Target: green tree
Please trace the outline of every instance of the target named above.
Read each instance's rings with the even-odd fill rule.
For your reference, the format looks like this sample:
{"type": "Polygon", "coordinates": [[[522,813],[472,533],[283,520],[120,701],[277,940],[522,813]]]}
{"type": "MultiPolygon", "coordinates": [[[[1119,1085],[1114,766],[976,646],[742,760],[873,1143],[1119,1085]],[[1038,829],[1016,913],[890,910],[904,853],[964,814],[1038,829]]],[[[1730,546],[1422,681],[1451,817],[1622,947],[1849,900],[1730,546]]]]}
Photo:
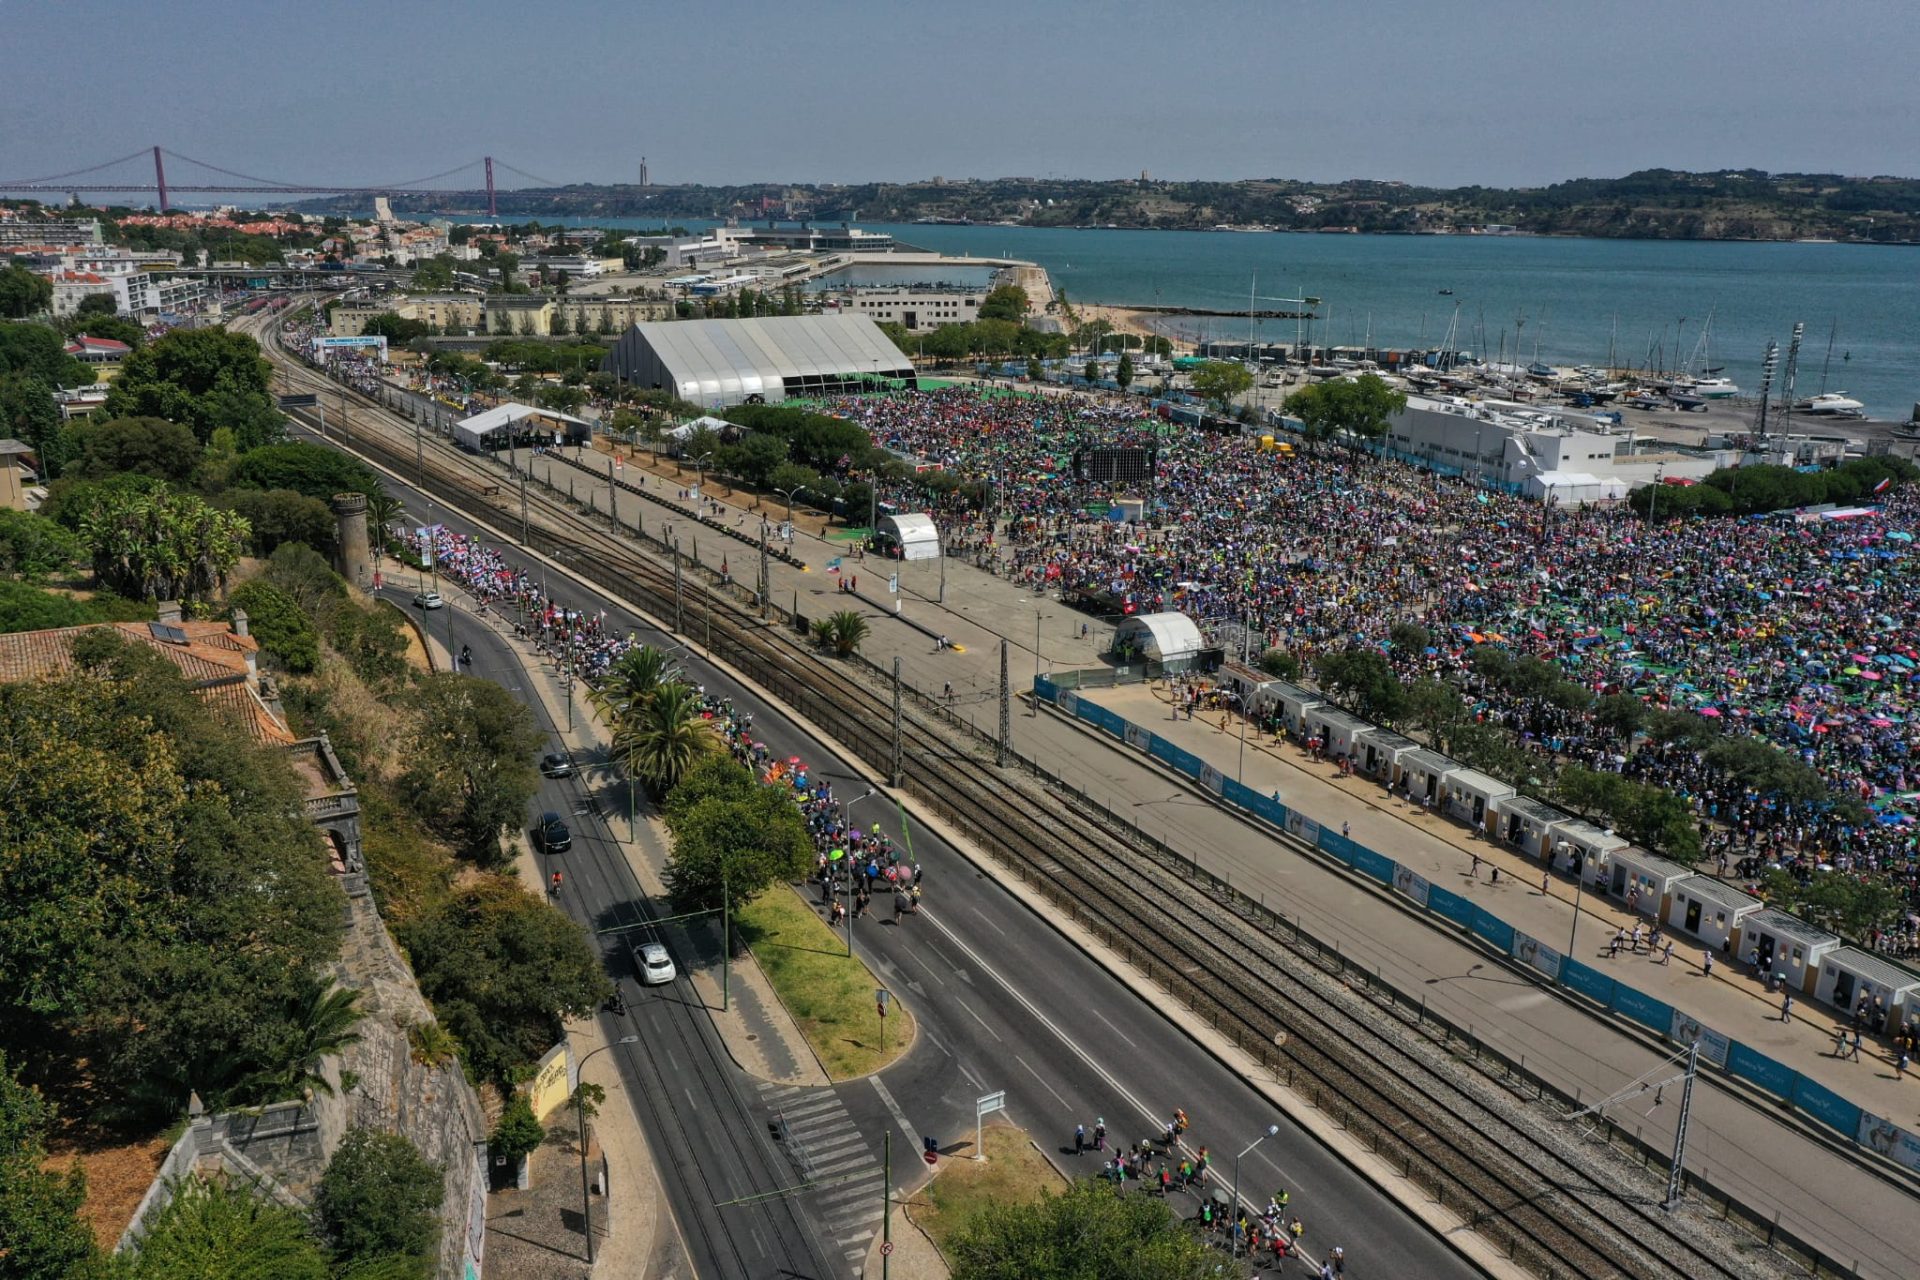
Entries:
{"type": "Polygon", "coordinates": [[[67,432],[71,454],[63,473],[83,478],[104,479],[123,472],[144,475],[171,482],[182,481],[192,474],[201,452],[201,444],[189,427],[155,418],[139,417],[75,423],[67,432]]]}
{"type": "Polygon", "coordinates": [[[53,286],[50,278],[28,270],[15,262],[0,272],[0,318],[21,319],[48,311],[52,304],[53,286]]]}
{"type": "Polygon", "coordinates": [[[1252,373],[1239,363],[1226,361],[1210,361],[1193,372],[1190,379],[1193,392],[1225,412],[1234,400],[1252,387],[1254,381],[1252,373]]]}
{"type": "Polygon", "coordinates": [[[248,615],[250,633],[267,653],[289,671],[303,673],[312,671],[317,664],[319,653],[319,634],[311,618],[290,595],[264,580],[255,580],[244,584],[234,591],[230,599],[231,608],[242,610],[248,615]]]}
{"type": "Polygon", "coordinates": [[[105,312],[82,312],[64,322],[63,329],[71,334],[118,341],[135,350],[145,343],[147,334],[144,326],[131,319],[115,314],[111,308],[112,295],[94,295],[82,303],[82,309],[91,298],[104,296],[108,299],[109,309],[105,312]]]}
{"type": "Polygon", "coordinates": [[[53,328],[35,323],[0,324],[0,375],[17,374],[37,376],[51,386],[84,386],[94,383],[94,373],[90,368],[67,354],[65,337],[53,328]]]}
{"type": "Polygon", "coordinates": [[[1017,324],[1024,322],[1031,309],[1031,300],[1026,290],[1021,286],[1009,284],[996,287],[983,298],[977,313],[979,319],[1009,321],[1017,324]]]}
{"type": "Polygon", "coordinates": [[[189,425],[203,442],[220,427],[232,428],[241,447],[250,448],[279,437],[284,423],[269,390],[271,367],[251,337],[218,327],[174,330],[128,357],[104,407],[108,417],[158,417],[189,425]]]}
{"type": "Polygon", "coordinates": [[[138,1250],[122,1272],[133,1280],[326,1280],[333,1274],[323,1251],[312,1235],[306,1215],[257,1193],[243,1182],[209,1182],[195,1174],[178,1185],[166,1206],[150,1218],[138,1250]]]}
{"type": "Polygon", "coordinates": [[[357,1126],[345,1135],[322,1176],[316,1197],[316,1214],[320,1228],[332,1249],[336,1265],[348,1269],[383,1258],[410,1262],[403,1272],[424,1279],[433,1271],[433,1251],[441,1234],[438,1214],[445,1196],[444,1169],[424,1158],[407,1137],[357,1126]]]}
{"type": "Polygon", "coordinates": [[[619,758],[629,762],[630,768],[640,780],[661,793],[670,790],[701,756],[714,749],[717,741],[700,715],[698,694],[688,685],[677,683],[664,684],[650,701],[645,712],[630,729],[624,728],[615,736],[614,747],[619,758]]]}
{"type": "Polygon", "coordinates": [[[737,794],[712,794],[688,804],[669,804],[668,825],[673,841],[665,876],[669,894],[679,909],[692,910],[721,905],[723,885],[736,904],[746,902],[774,884],[804,876],[812,858],[812,841],[788,788],[750,782],[747,790],[737,794]]]}
{"type": "Polygon", "coordinates": [[[489,1139],[489,1154],[514,1166],[538,1149],[545,1137],[545,1130],[533,1112],[530,1101],[524,1092],[515,1091],[509,1099],[489,1139]]]}
{"type": "Polygon", "coordinates": [[[1377,650],[1365,647],[1354,647],[1322,656],[1316,666],[1320,683],[1359,715],[1382,724],[1391,724],[1404,708],[1405,692],[1382,654],[1377,650]]]}
{"type": "Polygon", "coordinates": [[[80,554],[80,543],[71,533],[53,521],[35,513],[0,508],[0,572],[34,578],[56,573],[71,567],[80,554]]]}
{"type": "Polygon", "coordinates": [[[1647,721],[1648,710],[1645,703],[1632,694],[1622,693],[1602,697],[1593,706],[1593,717],[1596,723],[1614,736],[1629,741],[1647,721]]]}
{"type": "Polygon", "coordinates": [[[980,1208],[950,1235],[946,1249],[954,1280],[1083,1280],[1119,1276],[1135,1280],[1242,1280],[1248,1273],[1243,1265],[1206,1244],[1177,1219],[1165,1201],[1141,1195],[1120,1196],[1104,1183],[1090,1179],[1075,1182],[1062,1194],[1043,1193],[1039,1199],[999,1202],[980,1208]]]}
{"type": "Polygon", "coordinates": [[[428,335],[432,327],[424,321],[401,316],[393,311],[379,313],[367,319],[362,330],[364,336],[385,336],[392,345],[399,346],[428,335]]]}
{"type": "Polygon", "coordinates": [[[0,846],[12,855],[0,867],[0,1046],[40,1056],[87,1057],[101,1102],[122,1111],[166,1115],[184,1107],[190,1088],[218,1108],[248,1074],[270,1066],[303,976],[335,956],[341,934],[340,893],[326,873],[318,836],[302,812],[301,791],[284,752],[256,744],[246,726],[196,696],[170,660],[107,630],[71,641],[75,670],[64,679],[0,685],[0,789],[10,800],[0,811],[0,846]]]}
{"type": "Polygon", "coordinates": [[[606,717],[610,725],[637,724],[642,721],[660,689],[679,678],[679,670],[665,651],[645,645],[626,650],[615,659],[589,692],[589,698],[606,717]]]}
{"type": "Polygon", "coordinates": [[[411,702],[417,718],[401,783],[419,815],[433,828],[444,832],[467,854],[488,867],[501,861],[499,836],[519,825],[539,784],[532,758],[545,740],[527,705],[496,683],[453,673],[439,673],[422,679],[412,692],[411,702]]]}
{"type": "Polygon", "coordinates": [[[853,610],[841,610],[829,615],[826,621],[829,627],[828,644],[839,657],[848,657],[853,655],[868,636],[870,626],[862,615],[853,610]]]}
{"type": "Polygon", "coordinates": [[[224,498],[226,505],[249,525],[248,546],[256,556],[268,556],[282,544],[295,542],[318,548],[332,549],[337,535],[337,524],[328,504],[289,489],[265,490],[243,488],[231,490],[224,498]]]}
{"type": "Polygon", "coordinates": [[[148,492],[102,487],[95,502],[82,516],[79,533],[91,554],[94,573],[107,588],[132,599],[201,599],[223,588],[227,576],[237,562],[249,530],[245,520],[234,513],[218,510],[200,499],[162,489],[148,492]]]}
{"type": "Polygon", "coordinates": [[[1083,375],[1090,384],[1100,380],[1100,368],[1097,360],[1089,359],[1084,367],[1083,375]]]}
{"type": "Polygon", "coordinates": [[[1447,752],[1456,732],[1467,720],[1467,709],[1458,692],[1449,683],[1430,677],[1421,677],[1406,689],[1405,711],[1410,720],[1426,732],[1437,750],[1447,752]]]}
{"type": "Polygon", "coordinates": [[[0,433],[31,446],[43,479],[60,476],[69,449],[67,433],[61,412],[53,397],[53,387],[39,375],[28,373],[0,374],[0,433]]]}
{"type": "Polygon", "coordinates": [[[450,255],[443,254],[416,263],[412,282],[415,288],[431,291],[446,291],[454,288],[456,263],[450,255]]]}
{"type": "Polygon", "coordinates": [[[265,490],[284,489],[293,490],[324,503],[337,494],[351,492],[372,495],[381,491],[378,477],[364,464],[334,449],[312,443],[291,441],[252,448],[241,455],[231,478],[234,485],[265,490]]]}
{"type": "Polygon", "coordinates": [[[71,596],[41,589],[22,582],[0,580],[0,633],[54,629],[107,621],[152,620],[155,611],[147,606],[105,594],[86,601],[71,596]]]}
{"type": "Polygon", "coordinates": [[[53,1118],[53,1109],[37,1092],[20,1082],[5,1055],[0,1051],[0,1280],[103,1280],[108,1272],[88,1226],[77,1214],[86,1197],[84,1174],[77,1167],[61,1174],[45,1169],[45,1136],[53,1118]]]}
{"type": "Polygon", "coordinates": [[[438,1019],[465,1047],[467,1072],[475,1079],[505,1083],[515,1068],[536,1062],[563,1032],[562,1019],[590,1016],[612,990],[599,954],[574,922],[512,879],[483,874],[417,917],[396,927],[422,991],[432,1003],[438,1019]]]}
{"type": "Polygon", "coordinates": [[[1391,419],[1405,409],[1406,397],[1375,375],[1367,374],[1353,380],[1334,379],[1308,386],[1294,393],[1286,402],[1287,411],[1300,419],[1310,440],[1329,440],[1345,437],[1355,444],[1383,439],[1391,419]]]}
{"type": "Polygon", "coordinates": [[[240,1090],[258,1103],[300,1098],[310,1090],[330,1095],[335,1091],[322,1072],[323,1062],[361,1039],[354,1027],[363,1016],[357,990],[330,986],[330,981],[310,974],[303,978],[287,1002],[287,1015],[278,1038],[262,1048],[263,1066],[243,1082],[240,1090]]]}
{"type": "Polygon", "coordinates": [[[1270,648],[1262,654],[1259,662],[1260,668],[1268,674],[1285,681],[1297,681],[1303,673],[1303,668],[1299,658],[1281,648],[1270,648]]]}
{"type": "Polygon", "coordinates": [[[1044,374],[1044,367],[1039,356],[1035,355],[1029,357],[1027,365],[1027,377],[1030,382],[1039,382],[1043,380],[1044,374]]]}
{"type": "Polygon", "coordinates": [[[571,327],[567,311],[564,307],[556,306],[550,323],[550,333],[554,336],[564,336],[571,332],[571,327]]]}
{"type": "Polygon", "coordinates": [[[1874,929],[1889,926],[1904,909],[1899,892],[1882,880],[1873,880],[1838,871],[1812,873],[1804,880],[1783,870],[1770,871],[1763,881],[1763,891],[1769,905],[1846,937],[1863,938],[1874,929]]]}
{"type": "Polygon", "coordinates": [[[1116,369],[1115,380],[1123,391],[1129,388],[1135,377],[1135,368],[1131,355],[1123,351],[1118,361],[1116,369]]]}

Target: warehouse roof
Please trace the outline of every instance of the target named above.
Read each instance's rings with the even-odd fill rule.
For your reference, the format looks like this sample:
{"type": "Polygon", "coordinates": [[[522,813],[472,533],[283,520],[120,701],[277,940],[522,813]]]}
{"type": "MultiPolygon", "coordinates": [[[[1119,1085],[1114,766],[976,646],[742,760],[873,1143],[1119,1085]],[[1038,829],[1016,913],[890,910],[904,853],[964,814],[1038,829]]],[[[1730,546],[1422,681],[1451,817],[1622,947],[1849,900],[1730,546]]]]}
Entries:
{"type": "Polygon", "coordinates": [[[620,344],[645,344],[680,388],[696,385],[704,398],[712,387],[723,393],[735,386],[755,390],[777,387],[789,380],[856,375],[911,375],[911,361],[889,340],[872,319],[863,315],[813,315],[805,316],[636,323],[620,344]]]}

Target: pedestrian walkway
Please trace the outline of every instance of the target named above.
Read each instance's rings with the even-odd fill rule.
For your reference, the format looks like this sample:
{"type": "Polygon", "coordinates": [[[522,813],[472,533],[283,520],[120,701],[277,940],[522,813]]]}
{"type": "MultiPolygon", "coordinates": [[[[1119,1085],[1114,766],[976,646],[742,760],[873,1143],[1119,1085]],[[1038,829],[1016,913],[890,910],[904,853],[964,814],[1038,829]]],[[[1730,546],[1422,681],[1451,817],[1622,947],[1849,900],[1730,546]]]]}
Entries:
{"type": "MultiPolygon", "coordinates": [[[[1435,884],[1467,898],[1514,927],[1598,968],[1817,1081],[1879,1116],[1907,1124],[1920,1110],[1920,1087],[1903,1080],[1886,1043],[1866,1037],[1859,1060],[1834,1052],[1836,1030],[1852,1027],[1849,1016],[1803,997],[1790,1020],[1783,1018],[1781,996],[1737,958],[1715,948],[1710,973],[1699,941],[1673,930],[1653,928],[1647,917],[1592,886],[1577,894],[1572,876],[1556,872],[1455,820],[1390,793],[1376,781],[1253,730],[1229,710],[1174,715],[1170,690],[1162,683],[1080,691],[1081,696],[1174,743],[1261,794],[1278,794],[1286,805],[1384,855],[1435,884]]],[[[1283,898],[1267,904],[1285,912],[1283,898]]]]}
{"type": "Polygon", "coordinates": [[[813,1186],[804,1194],[814,1218],[824,1226],[831,1247],[842,1254],[858,1276],[866,1262],[869,1243],[879,1231],[884,1196],[882,1163],[854,1121],[839,1095],[834,1090],[760,1082],[757,1087],[760,1103],[768,1110],[800,1178],[813,1186]]]}

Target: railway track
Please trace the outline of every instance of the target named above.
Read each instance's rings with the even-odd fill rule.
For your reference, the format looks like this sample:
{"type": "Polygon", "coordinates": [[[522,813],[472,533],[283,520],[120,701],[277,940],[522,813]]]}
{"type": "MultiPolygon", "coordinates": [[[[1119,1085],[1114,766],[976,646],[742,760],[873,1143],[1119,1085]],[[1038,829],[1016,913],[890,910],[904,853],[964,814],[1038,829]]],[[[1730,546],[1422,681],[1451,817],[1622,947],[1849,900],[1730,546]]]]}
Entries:
{"type": "MultiPolygon", "coordinates": [[[[1774,1271],[1778,1255],[1729,1256],[1645,1193],[1597,1174],[1539,1133],[1549,1114],[1525,1109],[1489,1081],[1463,1082],[1409,1037],[1387,1034],[1377,1005],[1341,988],[1308,944],[1276,934],[1239,904],[1219,900],[1124,826],[995,772],[983,753],[956,745],[917,713],[902,717],[904,785],[1018,872],[1063,910],[1127,955],[1192,1010],[1269,1064],[1376,1149],[1397,1157],[1405,1172],[1537,1274],[1552,1276],[1750,1276],[1774,1271]]],[[[767,627],[729,596],[677,591],[673,573],[635,553],[630,541],[582,524],[587,518],[555,497],[528,495],[542,521],[528,530],[529,545],[660,617],[680,617],[683,635],[712,634],[711,649],[772,695],[820,725],[882,772],[886,769],[891,708],[874,686],[767,627]]],[[[453,507],[517,519],[518,495],[489,500],[473,483],[477,461],[441,445],[420,460],[374,414],[363,412],[354,446],[453,507]]]]}

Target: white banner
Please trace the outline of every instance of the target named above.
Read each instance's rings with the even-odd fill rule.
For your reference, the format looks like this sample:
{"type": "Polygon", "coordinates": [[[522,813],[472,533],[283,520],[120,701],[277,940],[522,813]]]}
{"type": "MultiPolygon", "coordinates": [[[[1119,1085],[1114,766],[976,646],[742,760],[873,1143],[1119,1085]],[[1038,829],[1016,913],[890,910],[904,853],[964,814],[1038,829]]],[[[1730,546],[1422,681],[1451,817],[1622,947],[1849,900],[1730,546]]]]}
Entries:
{"type": "Polygon", "coordinates": [[[1920,1138],[1887,1119],[1866,1113],[1863,1109],[1857,1139],[1862,1146],[1911,1170],[1920,1172],[1920,1138]]]}
{"type": "Polygon", "coordinates": [[[1563,956],[1556,950],[1526,934],[1516,931],[1513,938],[1511,954],[1522,963],[1534,968],[1551,980],[1558,980],[1563,956]]]}
{"type": "Polygon", "coordinates": [[[1202,785],[1217,795],[1222,794],[1224,789],[1224,776],[1219,769],[1210,764],[1204,764],[1198,778],[1202,785]]]}
{"type": "Polygon", "coordinates": [[[1706,1026],[1676,1008],[1673,1013],[1669,1034],[1671,1040],[1680,1045],[1688,1045],[1698,1040],[1701,1058],[1721,1068],[1726,1068],[1730,1049],[1729,1037],[1706,1026]]]}
{"type": "Polygon", "coordinates": [[[1152,737],[1151,731],[1127,721],[1124,732],[1126,742],[1131,746],[1143,752],[1147,752],[1150,748],[1152,737]]]}
{"type": "Polygon", "coordinates": [[[1057,704],[1064,712],[1070,715],[1077,715],[1079,696],[1077,692],[1072,690],[1062,690],[1058,695],[1057,704]]]}
{"type": "Polygon", "coordinates": [[[1430,886],[1428,881],[1413,872],[1407,867],[1395,864],[1394,885],[1395,889],[1421,906],[1427,906],[1430,886]]]}

